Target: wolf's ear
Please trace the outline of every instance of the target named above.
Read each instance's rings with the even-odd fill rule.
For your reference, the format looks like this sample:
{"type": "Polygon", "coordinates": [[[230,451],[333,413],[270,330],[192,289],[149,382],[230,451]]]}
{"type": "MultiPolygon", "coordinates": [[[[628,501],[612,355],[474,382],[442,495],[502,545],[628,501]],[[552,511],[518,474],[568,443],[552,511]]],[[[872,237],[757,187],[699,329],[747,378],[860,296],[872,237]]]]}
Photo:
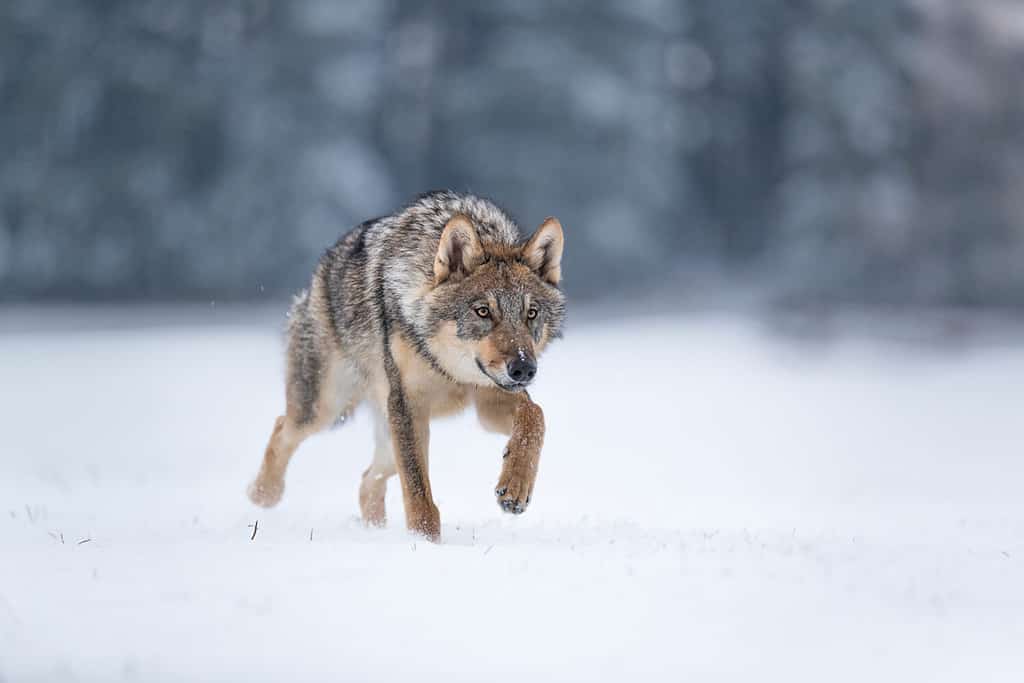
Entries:
{"type": "Polygon", "coordinates": [[[523,248],[523,256],[527,263],[541,278],[554,285],[558,285],[561,279],[561,261],[564,243],[563,231],[560,223],[555,217],[549,217],[539,227],[523,248]]]}
{"type": "Polygon", "coordinates": [[[484,252],[476,231],[471,221],[464,215],[456,214],[447,223],[442,233],[434,264],[435,283],[440,284],[456,273],[468,274],[484,261],[484,252]]]}

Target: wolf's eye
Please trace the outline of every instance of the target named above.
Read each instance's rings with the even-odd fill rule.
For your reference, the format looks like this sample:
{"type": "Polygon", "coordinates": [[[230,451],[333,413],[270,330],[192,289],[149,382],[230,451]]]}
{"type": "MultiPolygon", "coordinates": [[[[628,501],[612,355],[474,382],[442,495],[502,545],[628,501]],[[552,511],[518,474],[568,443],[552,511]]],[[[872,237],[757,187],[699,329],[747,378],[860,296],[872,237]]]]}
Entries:
{"type": "Polygon", "coordinates": [[[486,318],[490,317],[490,309],[486,306],[480,306],[475,309],[477,315],[482,318],[486,318]]]}
{"type": "Polygon", "coordinates": [[[532,320],[536,318],[538,314],[538,309],[532,307],[528,310],[527,315],[528,320],[532,320]]]}

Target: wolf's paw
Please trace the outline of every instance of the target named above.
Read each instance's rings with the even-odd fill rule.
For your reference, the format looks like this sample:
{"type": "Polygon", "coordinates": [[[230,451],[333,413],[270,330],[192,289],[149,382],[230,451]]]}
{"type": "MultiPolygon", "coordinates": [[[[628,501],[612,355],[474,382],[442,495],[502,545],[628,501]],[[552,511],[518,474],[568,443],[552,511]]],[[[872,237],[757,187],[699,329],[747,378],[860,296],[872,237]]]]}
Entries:
{"type": "Polygon", "coordinates": [[[514,475],[509,476],[503,473],[495,492],[499,506],[505,513],[521,514],[525,511],[531,500],[528,483],[525,479],[514,475]]]}
{"type": "Polygon", "coordinates": [[[284,481],[281,479],[270,481],[264,478],[260,477],[250,484],[247,491],[249,499],[255,504],[262,507],[268,508],[275,506],[280,500],[283,494],[284,486],[284,481]]]}
{"type": "Polygon", "coordinates": [[[432,502],[414,502],[407,514],[407,524],[409,531],[424,537],[434,543],[441,543],[441,528],[439,510],[432,502]]]}

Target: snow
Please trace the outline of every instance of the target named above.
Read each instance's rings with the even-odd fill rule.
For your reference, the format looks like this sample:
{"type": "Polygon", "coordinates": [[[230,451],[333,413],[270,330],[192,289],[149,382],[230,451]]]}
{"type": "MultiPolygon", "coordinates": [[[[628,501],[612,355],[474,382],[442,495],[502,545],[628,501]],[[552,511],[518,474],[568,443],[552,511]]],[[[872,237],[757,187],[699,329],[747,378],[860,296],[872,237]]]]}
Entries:
{"type": "Polygon", "coordinates": [[[340,428],[304,443],[293,463],[282,505],[259,511],[243,497],[282,402],[279,322],[265,315],[232,317],[224,305],[198,316],[129,311],[99,320],[79,310],[0,315],[0,416],[0,681],[218,680],[531,680],[1024,681],[1024,476],[1020,426],[1024,349],[1019,338],[952,349],[847,336],[823,345],[773,335],[751,320],[730,315],[577,321],[541,361],[534,397],[545,408],[548,431],[533,503],[522,517],[503,516],[493,498],[504,439],[481,431],[471,415],[434,423],[430,475],[443,522],[443,545],[432,545],[405,533],[396,481],[388,489],[389,529],[367,531],[357,522],[357,479],[372,457],[369,417],[361,412],[340,428]]]}

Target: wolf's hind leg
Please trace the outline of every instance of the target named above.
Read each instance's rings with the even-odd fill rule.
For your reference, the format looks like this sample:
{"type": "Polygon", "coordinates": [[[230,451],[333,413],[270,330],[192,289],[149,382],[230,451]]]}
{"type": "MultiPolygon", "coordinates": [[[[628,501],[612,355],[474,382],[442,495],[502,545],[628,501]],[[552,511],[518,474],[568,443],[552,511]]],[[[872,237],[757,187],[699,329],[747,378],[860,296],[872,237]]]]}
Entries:
{"type": "Polygon", "coordinates": [[[331,426],[339,416],[351,410],[359,400],[358,375],[339,351],[328,349],[320,336],[310,329],[313,323],[309,318],[299,318],[293,322],[292,337],[289,344],[286,394],[287,406],[286,414],[277,418],[258,475],[248,489],[249,500],[260,506],[271,507],[278,503],[283,493],[285,472],[292,456],[300,444],[308,437],[331,426]]]}
{"type": "Polygon", "coordinates": [[[277,417],[257,478],[248,487],[248,496],[252,502],[263,507],[272,507],[280,501],[284,488],[284,477],[290,459],[301,442],[308,436],[309,432],[295,425],[288,415],[277,417]]]}
{"type": "Polygon", "coordinates": [[[386,521],[385,498],[387,482],[397,471],[387,418],[375,411],[375,445],[372,463],[363,473],[359,491],[359,501],[362,518],[365,525],[383,527],[386,521]]]}

